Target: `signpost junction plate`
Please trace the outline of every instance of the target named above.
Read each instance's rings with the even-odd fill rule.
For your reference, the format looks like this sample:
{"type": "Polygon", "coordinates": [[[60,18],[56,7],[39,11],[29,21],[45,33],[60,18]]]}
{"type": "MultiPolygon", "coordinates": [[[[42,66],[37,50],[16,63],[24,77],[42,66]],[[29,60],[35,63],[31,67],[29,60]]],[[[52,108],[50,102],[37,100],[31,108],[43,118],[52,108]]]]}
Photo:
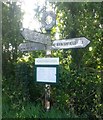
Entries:
{"type": "Polygon", "coordinates": [[[56,14],[52,11],[45,11],[42,16],[42,18],[41,22],[43,26],[46,30],[48,30],[52,29],[52,28],[56,23],[56,14]],[[49,21],[48,19],[49,17],[49,21]],[[50,19],[51,17],[51,21],[50,19]]]}

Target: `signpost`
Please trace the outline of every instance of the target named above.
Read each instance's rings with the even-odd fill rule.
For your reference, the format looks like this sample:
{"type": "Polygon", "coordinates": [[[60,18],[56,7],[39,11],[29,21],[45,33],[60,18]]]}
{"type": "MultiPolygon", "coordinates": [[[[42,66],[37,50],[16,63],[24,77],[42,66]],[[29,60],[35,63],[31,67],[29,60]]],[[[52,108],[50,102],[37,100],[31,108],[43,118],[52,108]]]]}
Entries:
{"type": "Polygon", "coordinates": [[[36,32],[32,30],[24,28],[26,29],[22,30],[21,34],[22,34],[25,39],[25,40],[39,43],[49,45],[51,45],[51,39],[49,35],[48,34],[44,34],[37,32],[36,32]]]}
{"type": "Polygon", "coordinates": [[[27,51],[40,50],[46,50],[46,46],[44,44],[31,42],[26,42],[28,43],[21,43],[18,48],[19,50],[23,52],[23,51],[27,51]]]}
{"type": "Polygon", "coordinates": [[[87,46],[90,42],[89,40],[84,37],[79,37],[81,38],[76,38],[61,40],[57,40],[53,41],[53,46],[50,47],[50,49],[62,49],[75,48],[83,48],[87,46]]]}
{"type": "MultiPolygon", "coordinates": [[[[51,43],[51,39],[49,35],[47,34],[45,34],[39,33],[29,29],[24,29],[21,33],[25,39],[26,41],[30,41],[32,42],[21,43],[18,48],[19,50],[24,51],[42,50],[46,50],[46,57],[48,57],[48,52],[50,56],[51,54],[51,50],[60,49],[78,48],[83,48],[87,46],[90,42],[89,40],[84,37],[70,39],[58,40],[53,41],[52,46],[51,43]]],[[[36,82],[39,82],[46,83],[45,86],[45,107],[47,111],[50,109],[50,83],[57,83],[58,78],[58,74],[59,58],[36,58],[35,61],[35,76],[36,82]]],[[[43,14],[41,24],[42,22],[43,26],[47,32],[50,32],[51,28],[55,25],[56,21],[56,15],[51,11],[45,11],[43,14]]]]}

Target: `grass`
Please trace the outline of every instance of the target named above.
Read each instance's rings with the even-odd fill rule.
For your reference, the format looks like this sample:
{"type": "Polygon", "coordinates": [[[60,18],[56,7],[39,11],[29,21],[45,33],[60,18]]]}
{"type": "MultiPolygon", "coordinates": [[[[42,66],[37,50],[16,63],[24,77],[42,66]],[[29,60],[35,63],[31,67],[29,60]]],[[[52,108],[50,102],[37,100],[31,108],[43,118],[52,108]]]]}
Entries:
{"type": "Polygon", "coordinates": [[[64,110],[60,111],[62,110],[59,110],[59,108],[54,108],[52,107],[48,112],[46,111],[45,110],[40,104],[36,105],[32,103],[29,103],[24,105],[20,108],[22,109],[19,109],[15,107],[14,108],[7,104],[3,104],[3,108],[2,115],[3,118],[76,118],[78,117],[74,114],[68,111],[68,112],[64,110]]]}

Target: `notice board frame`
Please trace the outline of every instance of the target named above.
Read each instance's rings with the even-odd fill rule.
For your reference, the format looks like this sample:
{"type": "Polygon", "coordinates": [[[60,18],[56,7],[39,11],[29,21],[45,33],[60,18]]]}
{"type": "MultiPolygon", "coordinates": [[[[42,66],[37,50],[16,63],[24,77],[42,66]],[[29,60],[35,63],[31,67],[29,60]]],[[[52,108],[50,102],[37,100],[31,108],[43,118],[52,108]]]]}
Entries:
{"type": "Polygon", "coordinates": [[[36,83],[40,83],[49,84],[57,84],[59,81],[59,65],[35,65],[34,68],[34,78],[36,83]],[[38,80],[37,79],[38,74],[37,76],[38,73],[37,72],[38,67],[39,69],[40,67],[45,69],[46,68],[55,68],[56,70],[56,82],[43,82],[46,80],[40,80],[42,81],[38,80]]]}

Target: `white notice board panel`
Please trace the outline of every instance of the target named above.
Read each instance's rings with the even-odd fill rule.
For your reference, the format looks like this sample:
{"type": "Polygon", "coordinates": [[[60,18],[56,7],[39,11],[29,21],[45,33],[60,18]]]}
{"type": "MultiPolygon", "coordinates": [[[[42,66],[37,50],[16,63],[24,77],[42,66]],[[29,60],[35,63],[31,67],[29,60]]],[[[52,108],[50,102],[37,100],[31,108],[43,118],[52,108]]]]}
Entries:
{"type": "Polygon", "coordinates": [[[37,67],[37,72],[35,73],[37,74],[36,77],[37,75],[36,79],[37,77],[37,82],[46,82],[50,83],[48,82],[52,83],[56,83],[56,67],[37,67]]]}

